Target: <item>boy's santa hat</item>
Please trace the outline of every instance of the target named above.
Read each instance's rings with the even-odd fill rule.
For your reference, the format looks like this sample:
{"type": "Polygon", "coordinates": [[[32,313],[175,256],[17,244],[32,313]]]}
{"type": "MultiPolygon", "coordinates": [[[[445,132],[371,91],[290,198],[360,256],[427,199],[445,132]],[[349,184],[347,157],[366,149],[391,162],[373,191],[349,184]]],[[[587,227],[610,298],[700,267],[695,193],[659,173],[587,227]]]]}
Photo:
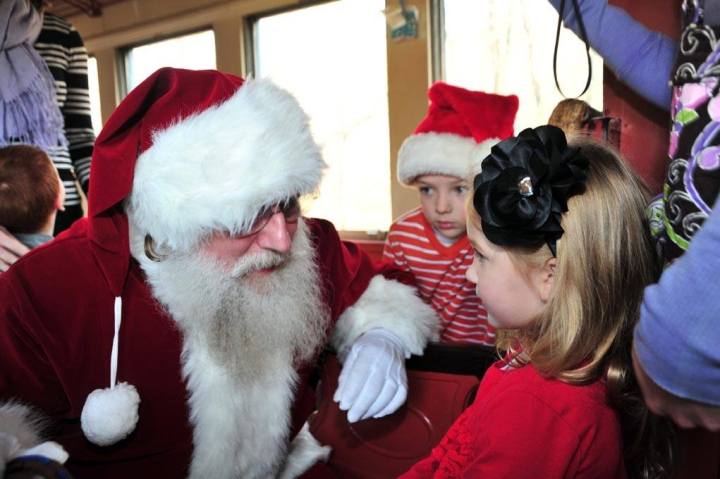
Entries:
{"type": "Polygon", "coordinates": [[[490,152],[491,147],[496,143],[513,135],[513,125],[518,106],[518,98],[514,95],[506,96],[468,90],[441,82],[437,82],[430,87],[428,94],[430,103],[427,114],[410,137],[405,140],[398,153],[398,178],[401,183],[410,186],[420,175],[437,174],[466,178],[479,172],[481,162],[490,152]]]}

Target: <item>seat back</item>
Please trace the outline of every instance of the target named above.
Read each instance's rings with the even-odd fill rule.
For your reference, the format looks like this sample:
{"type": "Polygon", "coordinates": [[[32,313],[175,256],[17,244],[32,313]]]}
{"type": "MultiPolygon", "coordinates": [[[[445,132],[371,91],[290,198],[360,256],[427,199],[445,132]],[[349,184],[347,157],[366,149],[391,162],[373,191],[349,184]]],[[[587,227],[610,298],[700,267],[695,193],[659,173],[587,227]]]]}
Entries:
{"type": "Polygon", "coordinates": [[[384,240],[370,240],[372,239],[362,240],[354,239],[350,241],[358,245],[373,261],[378,262],[382,262],[383,260],[384,240]]]}
{"type": "Polygon", "coordinates": [[[379,419],[370,419],[351,424],[347,422],[346,415],[332,399],[341,367],[335,356],[330,356],[324,366],[319,387],[319,407],[317,412],[310,420],[310,430],[320,442],[333,448],[329,464],[338,477],[376,479],[396,477],[420,460],[428,456],[432,448],[437,444],[464,409],[473,402],[480,379],[485,371],[497,358],[494,348],[459,345],[435,344],[428,346],[423,357],[413,357],[407,361],[408,385],[408,400],[395,414],[379,419]]]}
{"type": "MultiPolygon", "coordinates": [[[[333,446],[328,466],[336,477],[351,479],[377,479],[394,478],[428,455],[460,414],[473,400],[481,378],[486,370],[499,357],[493,348],[438,343],[429,345],[422,357],[414,356],[406,362],[409,390],[407,403],[395,413],[384,418],[365,420],[349,425],[345,414],[332,399],[342,367],[335,356],[329,355],[321,373],[318,396],[318,411],[309,419],[311,432],[322,444],[333,446]]],[[[678,434],[679,450],[673,479],[720,479],[720,434],[701,430],[680,430],[678,434]]]]}

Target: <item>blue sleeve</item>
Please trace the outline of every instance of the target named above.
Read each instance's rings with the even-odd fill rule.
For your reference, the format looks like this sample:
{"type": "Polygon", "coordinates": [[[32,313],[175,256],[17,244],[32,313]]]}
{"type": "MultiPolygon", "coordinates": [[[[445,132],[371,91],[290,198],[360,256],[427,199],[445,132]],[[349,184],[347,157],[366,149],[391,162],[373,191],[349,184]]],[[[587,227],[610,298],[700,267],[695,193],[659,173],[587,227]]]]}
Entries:
{"type": "MultiPolygon", "coordinates": [[[[662,34],[648,29],[621,9],[608,4],[606,0],[578,0],[578,5],[587,33],[590,46],[603,57],[606,64],[620,79],[638,93],[656,105],[666,110],[670,108],[671,90],[669,83],[677,52],[677,42],[662,34]]],[[[580,37],[580,32],[577,20],[571,0],[565,0],[564,25],[580,37]]],[[[553,7],[559,11],[560,0],[549,0],[553,7]]]]}
{"type": "Polygon", "coordinates": [[[720,406],[720,276],[720,201],[702,227],[694,237],[687,252],[663,273],[658,284],[646,288],[639,322],[635,330],[634,347],[640,363],[656,384],[677,396],[713,405],[720,406]]]}

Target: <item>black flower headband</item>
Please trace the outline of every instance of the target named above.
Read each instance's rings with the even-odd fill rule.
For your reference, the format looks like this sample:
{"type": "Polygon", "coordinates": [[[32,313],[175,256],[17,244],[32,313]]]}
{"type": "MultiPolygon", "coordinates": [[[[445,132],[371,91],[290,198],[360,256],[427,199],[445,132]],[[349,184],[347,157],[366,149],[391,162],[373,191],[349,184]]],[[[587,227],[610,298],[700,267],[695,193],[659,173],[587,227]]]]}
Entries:
{"type": "Polygon", "coordinates": [[[562,130],[553,126],[547,125],[521,131],[517,137],[510,138],[495,145],[482,163],[482,172],[475,177],[473,204],[481,219],[483,232],[490,242],[503,246],[523,246],[534,247],[546,242],[556,256],[556,242],[564,232],[560,224],[562,213],[567,212],[567,198],[584,191],[588,161],[577,148],[569,148],[562,130]]]}

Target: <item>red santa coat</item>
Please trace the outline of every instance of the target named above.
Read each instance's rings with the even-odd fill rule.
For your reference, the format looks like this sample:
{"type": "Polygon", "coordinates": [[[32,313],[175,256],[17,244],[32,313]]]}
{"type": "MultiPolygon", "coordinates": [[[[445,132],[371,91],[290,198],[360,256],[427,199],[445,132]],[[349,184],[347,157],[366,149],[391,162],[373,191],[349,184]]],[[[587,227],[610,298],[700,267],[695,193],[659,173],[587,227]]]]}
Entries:
{"type": "MultiPolygon", "coordinates": [[[[87,395],[95,389],[106,387],[109,380],[108,362],[112,348],[114,295],[105,278],[106,274],[124,274],[102,260],[110,251],[92,254],[97,249],[88,236],[88,223],[82,220],[56,241],[25,256],[7,273],[0,277],[0,395],[35,405],[54,419],[52,436],[70,453],[69,470],[78,477],[123,477],[140,474],[145,477],[185,477],[193,448],[191,426],[188,421],[187,392],[181,373],[182,338],[176,325],[155,300],[136,261],[126,257],[127,271],[123,287],[123,322],[120,330],[118,380],[135,385],[141,395],[140,420],[134,434],[117,445],[105,448],[94,446],[85,439],[80,428],[80,415],[87,395]]],[[[342,243],[331,224],[320,220],[308,220],[310,235],[316,249],[325,296],[334,323],[347,308],[358,300],[377,271],[366,256],[354,244],[342,243]]],[[[301,370],[293,408],[291,438],[295,435],[314,408],[314,396],[308,380],[315,364],[306,364],[301,370]]]]}
{"type": "MultiPolygon", "coordinates": [[[[211,397],[227,395],[227,412],[221,400],[212,405],[246,431],[235,436],[233,454],[208,455],[208,450],[224,444],[203,429],[206,442],[193,444],[193,433],[199,418],[188,419],[190,391],[181,377],[183,340],[176,324],[153,297],[143,271],[130,254],[128,224],[123,205],[132,204],[141,231],[172,247],[188,247],[200,233],[219,226],[235,232],[243,227],[260,207],[313,190],[319,181],[323,163],[307,127],[307,119],[293,98],[265,81],[250,82],[215,71],[188,71],[165,68],[158,71],[129,94],[113,113],[94,146],[89,219],[80,221],[54,241],[25,256],[0,277],[0,400],[16,399],[34,405],[53,419],[49,436],[61,443],[70,454],[69,469],[78,477],[185,477],[199,455],[216,465],[211,476],[235,477],[239,461],[251,467],[264,459],[242,451],[243,441],[255,434],[269,434],[259,418],[278,416],[274,428],[288,433],[271,436],[292,438],[315,406],[308,378],[315,364],[312,360],[299,368],[297,381],[277,382],[267,398],[286,397],[269,415],[252,414],[266,398],[256,391],[250,408],[233,408],[233,398],[243,398],[243,387],[226,388],[211,397]],[[114,333],[114,298],[122,297],[122,323],[119,333],[117,380],[133,384],[140,394],[139,421],[131,435],[115,445],[100,448],[86,441],[79,422],[87,394],[110,383],[109,361],[114,333]]],[[[437,318],[409,286],[384,278],[356,246],[342,242],[329,222],[308,220],[309,237],[315,249],[324,298],[332,314],[332,344],[341,351],[367,330],[380,326],[393,331],[413,354],[420,354],[427,340],[436,334],[437,318]]],[[[279,441],[268,455],[281,456],[286,445],[279,441]]],[[[264,475],[257,471],[242,469],[245,476],[264,475]]],[[[294,377],[292,363],[282,373],[294,377]]]]}

